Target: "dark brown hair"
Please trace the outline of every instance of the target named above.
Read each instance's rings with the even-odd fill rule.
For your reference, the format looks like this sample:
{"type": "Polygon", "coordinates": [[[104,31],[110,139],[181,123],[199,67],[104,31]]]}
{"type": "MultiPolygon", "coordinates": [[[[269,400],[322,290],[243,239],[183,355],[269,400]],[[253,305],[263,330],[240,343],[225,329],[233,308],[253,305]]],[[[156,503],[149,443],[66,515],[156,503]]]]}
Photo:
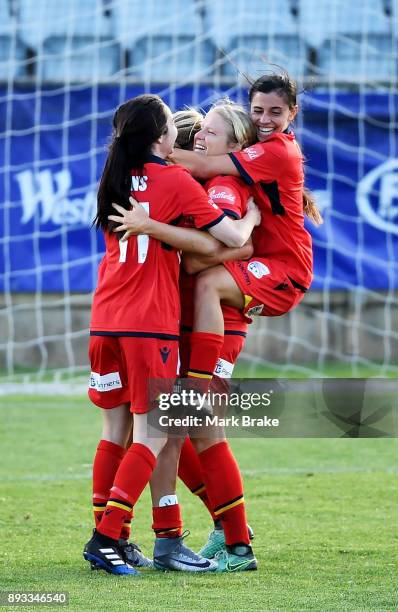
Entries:
{"type": "Polygon", "coordinates": [[[141,169],[148,159],[155,141],[167,132],[167,116],[165,106],[161,98],[155,95],[145,94],[129,100],[120,106],[116,111],[113,118],[113,134],[103,172],[101,178],[97,198],[97,214],[93,222],[97,229],[109,230],[112,226],[107,216],[113,213],[112,202],[116,202],[127,210],[130,208],[129,200],[130,190],[130,173],[133,168],[141,169]]]}
{"type": "MultiPolygon", "coordinates": [[[[250,103],[257,92],[265,94],[275,92],[283,99],[290,109],[297,105],[297,83],[291,78],[287,72],[282,71],[281,73],[273,73],[264,75],[252,82],[249,91],[249,99],[250,103]]],[[[303,189],[303,210],[307,217],[316,225],[323,223],[323,218],[316,204],[313,194],[305,187],[303,189]]]]}
{"type": "Polygon", "coordinates": [[[296,83],[287,73],[283,72],[281,73],[275,73],[263,75],[251,84],[249,91],[249,101],[252,102],[252,99],[256,92],[265,93],[275,92],[284,99],[284,100],[290,109],[294,107],[297,103],[297,87],[296,83]]]}

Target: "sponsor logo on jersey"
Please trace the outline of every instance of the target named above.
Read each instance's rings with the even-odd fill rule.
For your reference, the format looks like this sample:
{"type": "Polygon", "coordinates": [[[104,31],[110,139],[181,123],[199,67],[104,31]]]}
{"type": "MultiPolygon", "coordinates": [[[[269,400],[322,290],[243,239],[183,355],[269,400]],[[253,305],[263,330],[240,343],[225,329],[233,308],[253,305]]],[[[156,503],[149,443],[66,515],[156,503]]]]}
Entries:
{"type": "Polygon", "coordinates": [[[166,364],[168,358],[171,351],[172,350],[168,347],[165,346],[159,349],[162,360],[163,363],[166,364]]]}
{"type": "Polygon", "coordinates": [[[398,234],[398,159],[392,159],[381,164],[368,173],[365,177],[360,180],[357,187],[357,205],[360,213],[367,223],[383,231],[398,234]]]}
{"type": "Polygon", "coordinates": [[[222,200],[234,204],[236,200],[236,196],[231,188],[219,186],[213,186],[209,191],[209,195],[213,202],[216,200],[222,200]]]}
{"type": "Polygon", "coordinates": [[[221,358],[219,358],[216,364],[215,370],[214,371],[214,375],[218,376],[219,378],[228,379],[232,377],[233,370],[234,368],[234,364],[227,361],[221,358]]]}
{"type": "Polygon", "coordinates": [[[103,375],[95,372],[91,372],[89,386],[91,389],[95,389],[100,392],[107,392],[117,388],[122,388],[122,385],[119,372],[114,372],[103,375]]]}
{"type": "Polygon", "coordinates": [[[247,311],[247,315],[249,316],[257,316],[261,314],[264,308],[264,304],[263,304],[252,307],[247,311]]]}
{"type": "Polygon", "coordinates": [[[131,190],[134,191],[138,191],[143,192],[147,190],[147,183],[148,177],[146,176],[132,176],[131,179],[131,190]]]}
{"type": "Polygon", "coordinates": [[[261,262],[257,261],[252,261],[248,264],[247,268],[250,273],[258,279],[262,278],[262,277],[267,275],[271,273],[269,269],[266,265],[261,262]]]}
{"type": "Polygon", "coordinates": [[[256,146],[249,147],[245,149],[242,151],[243,157],[245,157],[248,161],[252,161],[262,156],[264,153],[263,147],[260,145],[254,145],[256,146]]]}

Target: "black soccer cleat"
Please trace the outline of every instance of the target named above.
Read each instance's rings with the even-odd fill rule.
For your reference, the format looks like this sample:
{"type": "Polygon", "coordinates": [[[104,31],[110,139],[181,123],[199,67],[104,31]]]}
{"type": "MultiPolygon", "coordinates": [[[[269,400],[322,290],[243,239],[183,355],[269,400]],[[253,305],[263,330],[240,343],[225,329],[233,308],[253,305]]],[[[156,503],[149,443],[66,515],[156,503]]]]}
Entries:
{"type": "Polygon", "coordinates": [[[102,569],[111,574],[118,575],[140,575],[138,571],[128,564],[125,560],[121,549],[117,540],[105,536],[94,530],[92,538],[86,544],[83,552],[83,556],[91,565],[91,569],[102,569]]]}

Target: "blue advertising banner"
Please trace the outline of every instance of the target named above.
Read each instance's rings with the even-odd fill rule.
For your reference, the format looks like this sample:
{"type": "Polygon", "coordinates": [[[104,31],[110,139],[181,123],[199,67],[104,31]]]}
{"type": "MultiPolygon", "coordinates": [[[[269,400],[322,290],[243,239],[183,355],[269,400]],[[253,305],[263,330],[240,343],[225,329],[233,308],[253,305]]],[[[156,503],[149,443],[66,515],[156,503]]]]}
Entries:
{"type": "MultiPolygon", "coordinates": [[[[0,239],[1,243],[0,286],[3,291],[28,292],[88,292],[95,287],[97,266],[103,251],[103,239],[91,227],[96,208],[96,191],[106,152],[106,145],[110,136],[112,115],[121,100],[143,93],[142,87],[131,86],[121,92],[118,86],[102,85],[97,87],[47,88],[39,92],[20,85],[11,95],[0,86],[0,239]]],[[[350,289],[359,286],[375,290],[390,290],[398,288],[398,136],[391,122],[398,103],[398,95],[374,94],[323,93],[303,96],[301,114],[295,129],[306,158],[306,183],[315,193],[326,221],[319,229],[307,224],[314,238],[315,277],[312,289],[350,289]]],[[[194,99],[211,101],[217,97],[208,86],[185,86],[163,97],[175,111],[194,99]]],[[[244,99],[244,92],[240,91],[233,98],[244,99]]]]}

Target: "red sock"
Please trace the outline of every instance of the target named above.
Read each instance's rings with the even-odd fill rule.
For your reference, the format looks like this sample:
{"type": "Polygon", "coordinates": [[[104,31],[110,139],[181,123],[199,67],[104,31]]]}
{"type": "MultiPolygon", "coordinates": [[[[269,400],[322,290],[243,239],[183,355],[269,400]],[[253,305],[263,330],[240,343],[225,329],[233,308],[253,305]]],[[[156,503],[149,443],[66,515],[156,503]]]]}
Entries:
{"type": "Polygon", "coordinates": [[[98,529],[100,533],[114,539],[119,539],[124,522],[129,520],[133,507],[150,479],[156,463],[156,459],[153,453],[147,446],[137,443],[133,443],[128,450],[124,457],[116,474],[104,514],[98,529]]]}
{"type": "Polygon", "coordinates": [[[121,446],[106,440],[100,440],[95,455],[93,465],[93,506],[95,525],[97,527],[102,518],[115,476],[126,450],[125,448],[121,446]]]}
{"type": "Polygon", "coordinates": [[[152,508],[153,520],[152,528],[155,532],[157,538],[161,538],[180,537],[182,532],[182,521],[180,507],[179,503],[170,506],[154,507],[152,508]]]}
{"type": "Polygon", "coordinates": [[[243,494],[243,485],[238,465],[226,440],[212,446],[199,454],[200,461],[207,491],[215,516],[222,520],[227,545],[232,545],[240,543],[249,544],[250,542],[248,533],[243,494]]]}
{"type": "Polygon", "coordinates": [[[189,437],[187,436],[182,447],[179,463],[178,472],[178,476],[191,491],[192,493],[200,498],[207,508],[211,515],[213,520],[217,520],[213,514],[210,502],[208,498],[205,486],[203,482],[203,476],[200,461],[195,449],[189,437]]]}
{"type": "Polygon", "coordinates": [[[133,517],[133,512],[131,512],[130,518],[126,518],[123,523],[120,535],[120,538],[124,540],[129,540],[131,532],[131,521],[133,517]]]}
{"type": "Polygon", "coordinates": [[[189,365],[188,378],[192,378],[197,380],[198,386],[201,392],[206,392],[210,385],[218,358],[219,358],[224,341],[224,336],[216,334],[204,332],[192,332],[191,337],[191,351],[189,365]]]}

